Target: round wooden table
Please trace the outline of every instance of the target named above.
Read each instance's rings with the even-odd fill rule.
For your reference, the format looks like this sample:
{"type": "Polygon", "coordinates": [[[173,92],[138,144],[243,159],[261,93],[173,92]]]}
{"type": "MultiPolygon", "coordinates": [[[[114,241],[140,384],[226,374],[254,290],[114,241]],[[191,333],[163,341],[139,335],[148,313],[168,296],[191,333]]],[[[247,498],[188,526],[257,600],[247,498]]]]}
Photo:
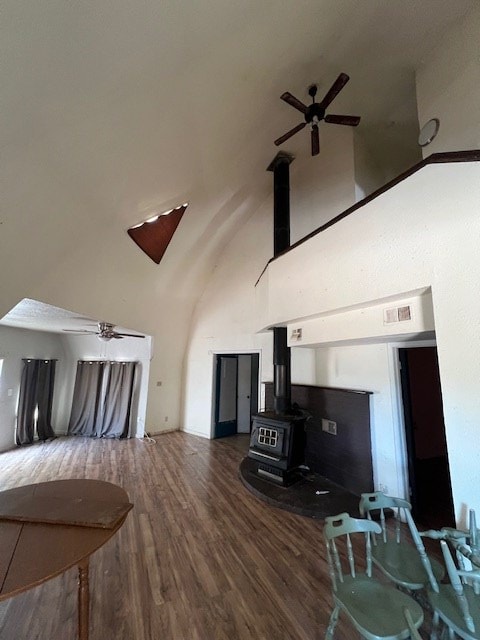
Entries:
{"type": "Polygon", "coordinates": [[[0,601],[16,595],[59,575],[74,566],[78,566],[79,572],[78,589],[78,640],[88,640],[89,626],[89,592],[88,571],[90,555],[108,541],[124,523],[128,512],[132,508],[126,492],[119,486],[104,481],[79,479],[54,481],[20,487],[0,493],[0,601]]]}

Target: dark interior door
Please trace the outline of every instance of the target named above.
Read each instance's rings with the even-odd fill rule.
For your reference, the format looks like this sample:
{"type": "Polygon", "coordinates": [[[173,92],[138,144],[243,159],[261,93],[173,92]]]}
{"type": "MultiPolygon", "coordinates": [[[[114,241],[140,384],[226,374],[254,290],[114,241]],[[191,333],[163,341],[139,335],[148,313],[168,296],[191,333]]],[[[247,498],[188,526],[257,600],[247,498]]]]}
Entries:
{"type": "Polygon", "coordinates": [[[217,355],[216,362],[216,390],[215,413],[215,422],[214,437],[217,438],[237,434],[237,355],[217,355]]]}
{"type": "Polygon", "coordinates": [[[454,514],[443,412],[441,389],[436,346],[399,349],[402,392],[407,448],[410,494],[413,513],[418,522],[427,527],[438,528],[444,526],[455,526],[454,514]]]}

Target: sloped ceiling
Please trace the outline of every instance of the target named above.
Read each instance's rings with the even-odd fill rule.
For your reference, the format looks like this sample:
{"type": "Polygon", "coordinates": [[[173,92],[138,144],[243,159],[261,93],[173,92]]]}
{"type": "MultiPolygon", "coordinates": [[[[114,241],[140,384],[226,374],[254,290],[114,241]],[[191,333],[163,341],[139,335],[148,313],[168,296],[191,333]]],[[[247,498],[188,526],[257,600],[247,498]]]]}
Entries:
{"type": "MultiPolygon", "coordinates": [[[[148,281],[153,296],[174,283],[179,296],[189,296],[212,266],[216,254],[239,225],[270,192],[270,178],[264,171],[276,151],[272,141],[299,121],[298,114],[278,99],[285,89],[306,100],[306,86],[317,81],[322,96],[341,70],[349,73],[352,79],[335,103],[335,111],[362,115],[364,131],[378,131],[380,146],[382,127],[412,125],[415,68],[451,22],[470,9],[475,0],[405,0],[399,3],[382,0],[299,0],[295,2],[200,0],[196,2],[111,0],[88,2],[5,0],[2,4],[0,47],[1,252],[0,259],[4,291],[0,303],[0,316],[24,297],[42,297],[46,302],[65,305],[96,317],[107,316],[114,300],[121,321],[135,314],[118,304],[123,294],[148,281]],[[148,216],[189,200],[190,206],[159,270],[154,271],[126,236],[125,229],[148,216]],[[163,285],[151,285],[161,276],[163,285]]],[[[284,148],[299,155],[308,153],[307,139],[300,134],[284,148]]]]}

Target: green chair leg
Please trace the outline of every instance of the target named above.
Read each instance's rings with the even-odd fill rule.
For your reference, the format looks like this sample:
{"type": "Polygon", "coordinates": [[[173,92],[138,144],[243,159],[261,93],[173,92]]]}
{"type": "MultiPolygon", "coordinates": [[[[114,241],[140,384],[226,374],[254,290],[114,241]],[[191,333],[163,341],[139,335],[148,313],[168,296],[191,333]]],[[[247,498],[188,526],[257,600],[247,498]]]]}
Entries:
{"type": "Polygon", "coordinates": [[[334,636],[334,631],[339,617],[340,607],[336,605],[330,617],[329,624],[325,636],[325,640],[333,640],[334,636]]]}

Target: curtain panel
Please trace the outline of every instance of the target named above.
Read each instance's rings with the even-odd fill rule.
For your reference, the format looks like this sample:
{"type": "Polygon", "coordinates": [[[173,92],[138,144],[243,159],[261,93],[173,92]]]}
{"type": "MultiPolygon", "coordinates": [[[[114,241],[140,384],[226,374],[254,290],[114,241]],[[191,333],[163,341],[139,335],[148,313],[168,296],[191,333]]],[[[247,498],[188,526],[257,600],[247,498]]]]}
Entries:
{"type": "Polygon", "coordinates": [[[138,362],[78,361],[77,369],[68,434],[93,437],[127,438],[131,435],[131,420],[133,395],[138,367],[138,362]]]}
{"type": "Polygon", "coordinates": [[[24,445],[33,443],[36,430],[39,440],[43,441],[56,437],[51,424],[55,372],[56,360],[23,359],[23,365],[20,386],[16,430],[16,445],[24,445]]]}

